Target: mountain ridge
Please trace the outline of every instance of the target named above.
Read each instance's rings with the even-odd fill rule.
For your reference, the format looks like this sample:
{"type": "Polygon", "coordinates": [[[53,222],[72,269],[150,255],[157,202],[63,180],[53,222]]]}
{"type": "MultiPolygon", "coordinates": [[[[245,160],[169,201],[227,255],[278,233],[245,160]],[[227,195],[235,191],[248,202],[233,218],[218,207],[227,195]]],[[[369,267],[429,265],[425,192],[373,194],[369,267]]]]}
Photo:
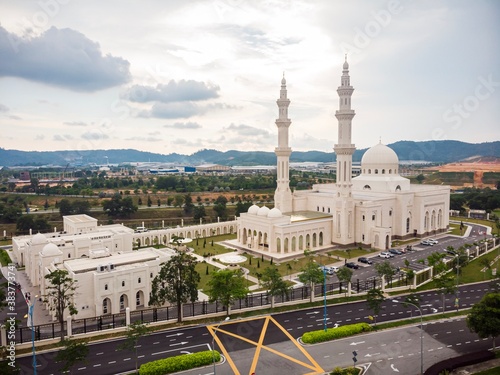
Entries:
{"type": "MultiPolygon", "coordinates": [[[[185,155],[176,153],[162,154],[130,149],[84,150],[48,151],[23,151],[0,148],[0,166],[7,167],[29,165],[37,166],[42,165],[59,165],[64,166],[68,164],[73,166],[95,164],[102,165],[109,161],[110,164],[145,162],[158,162],[189,165],[210,164],[218,164],[231,166],[238,165],[246,166],[259,165],[276,165],[276,157],[274,152],[260,151],[245,151],[231,150],[223,152],[211,149],[202,149],[190,155],[185,155]]],[[[468,143],[454,140],[424,141],[419,142],[404,140],[387,145],[395,151],[401,161],[425,161],[435,163],[445,163],[459,161],[474,157],[493,157],[500,158],[500,141],[477,143],[468,143]]],[[[335,153],[331,152],[314,151],[292,151],[290,162],[334,162],[336,158],[335,153]]],[[[356,150],[353,156],[353,162],[359,162],[363,154],[368,148],[356,150]]]]}

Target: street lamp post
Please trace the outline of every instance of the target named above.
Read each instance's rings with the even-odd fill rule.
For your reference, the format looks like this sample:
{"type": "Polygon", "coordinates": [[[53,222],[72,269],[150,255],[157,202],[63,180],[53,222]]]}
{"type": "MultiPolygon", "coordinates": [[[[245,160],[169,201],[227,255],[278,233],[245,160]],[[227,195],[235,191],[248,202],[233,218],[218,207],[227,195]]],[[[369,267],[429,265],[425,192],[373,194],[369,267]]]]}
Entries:
{"type": "Polygon", "coordinates": [[[420,375],[424,375],[423,368],[423,319],[422,312],[420,308],[420,307],[413,303],[409,302],[404,302],[397,300],[392,300],[392,302],[399,303],[408,304],[414,306],[419,311],[420,315],[420,347],[421,345],[420,352],[421,353],[420,360],[420,375]]]}
{"type": "Polygon", "coordinates": [[[213,371],[214,375],[216,374],[216,370],[215,353],[214,355],[215,347],[215,338],[217,334],[217,330],[222,323],[230,319],[230,317],[226,317],[223,322],[220,322],[216,327],[214,330],[212,342],[212,351],[213,367],[213,371]]]}
{"type": "Polygon", "coordinates": [[[26,298],[26,301],[28,305],[28,309],[29,325],[31,326],[32,340],[32,354],[33,360],[32,364],[33,368],[33,374],[36,375],[37,373],[36,351],[35,342],[35,331],[33,315],[35,300],[36,302],[37,294],[34,298],[34,301],[29,300],[31,299],[26,298]]]}
{"type": "Polygon", "coordinates": [[[326,268],[324,265],[323,270],[323,277],[324,275],[323,284],[324,303],[324,330],[326,333],[327,329],[327,300],[326,281],[327,275],[326,268]]]}
{"type": "Polygon", "coordinates": [[[458,252],[456,256],[457,262],[457,272],[456,279],[457,277],[456,286],[456,298],[455,303],[458,313],[459,307],[459,296],[460,292],[459,291],[459,266],[460,268],[459,261],[459,256],[458,252]]]}

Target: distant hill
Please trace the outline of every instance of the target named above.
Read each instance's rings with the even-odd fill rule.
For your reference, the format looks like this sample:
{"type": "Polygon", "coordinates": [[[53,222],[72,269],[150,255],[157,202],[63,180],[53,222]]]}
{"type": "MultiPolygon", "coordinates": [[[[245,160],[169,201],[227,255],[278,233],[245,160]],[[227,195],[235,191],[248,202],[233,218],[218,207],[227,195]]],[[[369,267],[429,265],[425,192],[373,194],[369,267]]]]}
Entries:
{"type": "MultiPolygon", "coordinates": [[[[166,155],[129,149],[70,151],[47,151],[41,152],[31,151],[8,150],[0,148],[0,166],[41,165],[51,165],[66,166],[69,162],[71,166],[95,164],[101,165],[107,162],[114,164],[128,162],[159,162],[186,165],[213,164],[230,165],[273,165],[277,162],[274,152],[232,150],[225,152],[214,150],[201,150],[191,155],[185,155],[174,153],[166,155]]],[[[406,141],[399,141],[389,145],[396,153],[401,161],[424,161],[436,163],[445,163],[463,160],[475,157],[500,157],[500,141],[473,144],[457,141],[445,140],[443,141],[424,141],[420,142],[406,141]]],[[[336,160],[335,154],[317,151],[309,151],[305,152],[293,151],[290,158],[290,162],[332,162],[336,160]]],[[[355,150],[353,161],[359,162],[366,149],[355,150]]]]}

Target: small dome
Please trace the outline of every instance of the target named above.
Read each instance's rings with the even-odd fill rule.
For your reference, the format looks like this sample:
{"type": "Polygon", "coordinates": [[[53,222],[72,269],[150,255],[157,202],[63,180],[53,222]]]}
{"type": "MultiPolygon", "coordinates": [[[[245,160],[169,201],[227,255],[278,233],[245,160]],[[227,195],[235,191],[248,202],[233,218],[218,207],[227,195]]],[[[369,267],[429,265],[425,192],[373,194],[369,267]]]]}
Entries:
{"type": "Polygon", "coordinates": [[[259,209],[257,213],[258,216],[267,216],[270,210],[268,207],[264,206],[260,208],[259,209]]]}
{"type": "Polygon", "coordinates": [[[392,149],[385,145],[379,143],[366,151],[363,156],[361,161],[361,165],[368,164],[377,166],[378,165],[387,165],[389,164],[398,166],[399,160],[397,155],[392,149]]]}
{"type": "Polygon", "coordinates": [[[284,85],[282,86],[286,85],[286,80],[283,74],[283,77],[281,81],[281,85],[284,85]]]}
{"type": "Polygon", "coordinates": [[[282,217],[282,213],[279,209],[275,207],[269,211],[268,216],[270,218],[277,218],[282,217]]]}
{"type": "Polygon", "coordinates": [[[31,244],[34,245],[47,244],[48,242],[47,238],[42,234],[40,233],[38,233],[32,237],[31,244]]]}
{"type": "Polygon", "coordinates": [[[349,69],[349,65],[347,61],[348,60],[346,60],[343,65],[343,70],[347,70],[349,69]]]}
{"type": "Polygon", "coordinates": [[[49,243],[43,247],[42,254],[42,256],[57,256],[62,254],[62,253],[56,245],[52,243],[49,243]]]}
{"type": "Polygon", "coordinates": [[[257,213],[259,209],[259,207],[255,204],[250,207],[249,208],[247,212],[250,214],[255,215],[257,215],[257,213]]]}

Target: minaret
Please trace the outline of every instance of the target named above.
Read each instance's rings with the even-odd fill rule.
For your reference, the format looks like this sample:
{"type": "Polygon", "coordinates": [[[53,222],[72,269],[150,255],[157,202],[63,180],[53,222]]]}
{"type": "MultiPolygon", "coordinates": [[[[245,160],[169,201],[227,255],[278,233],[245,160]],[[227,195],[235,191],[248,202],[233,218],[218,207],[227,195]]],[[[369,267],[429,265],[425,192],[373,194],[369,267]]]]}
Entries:
{"type": "Polygon", "coordinates": [[[354,242],[354,205],[352,197],[352,156],[355,150],[355,146],[351,140],[352,131],[351,130],[352,120],[356,113],[351,108],[351,98],[354,88],[350,85],[349,68],[346,56],[342,71],[341,84],[337,90],[339,97],[339,110],[337,110],[335,115],[338,120],[338,143],[333,147],[336,154],[337,162],[336,182],[337,192],[334,219],[333,235],[332,237],[334,242],[344,244],[349,244],[354,242]]]}
{"type": "Polygon", "coordinates": [[[277,102],[279,110],[279,117],[275,122],[278,129],[278,147],[275,148],[275,153],[277,157],[277,186],[274,197],[275,207],[284,212],[292,212],[292,196],[289,185],[289,158],[291,154],[291,149],[288,144],[289,134],[288,130],[291,123],[291,121],[288,117],[288,109],[290,101],[287,97],[286,81],[283,74],[281,82],[280,96],[277,102]]]}

